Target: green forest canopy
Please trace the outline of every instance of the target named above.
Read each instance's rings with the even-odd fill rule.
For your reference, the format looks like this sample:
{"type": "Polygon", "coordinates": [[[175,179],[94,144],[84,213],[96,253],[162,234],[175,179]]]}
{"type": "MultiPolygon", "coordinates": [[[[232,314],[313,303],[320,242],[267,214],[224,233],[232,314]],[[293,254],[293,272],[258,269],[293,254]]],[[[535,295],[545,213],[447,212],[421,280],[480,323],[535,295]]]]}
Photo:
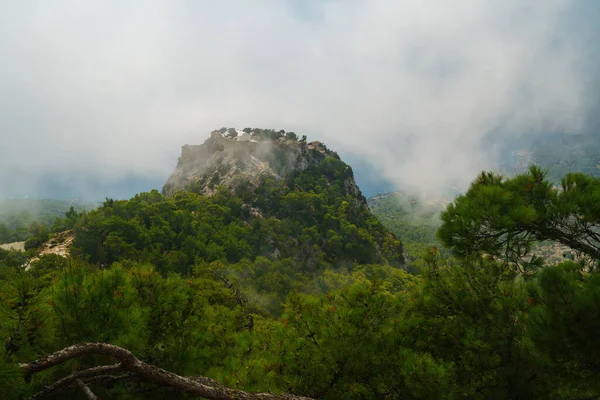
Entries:
{"type": "MultiPolygon", "coordinates": [[[[72,257],[44,256],[25,272],[14,252],[0,252],[0,337],[6,345],[0,366],[0,395],[8,399],[31,395],[74,371],[111,363],[105,356],[86,356],[24,378],[17,365],[80,342],[101,342],[124,346],[145,362],[184,376],[205,376],[233,389],[276,393],[287,392],[321,399],[414,399],[597,398],[600,394],[600,279],[597,271],[600,180],[580,174],[567,175],[558,191],[536,167],[510,180],[485,172],[443,212],[439,239],[454,255],[446,259],[433,247],[419,259],[424,267],[418,275],[402,270],[401,244],[370,213],[335,184],[347,173],[342,164],[331,162],[331,180],[322,180],[323,171],[308,171],[282,183],[266,181],[252,190],[222,191],[211,199],[186,191],[170,199],[155,192],[141,194],[128,201],[107,201],[97,210],[78,217],[72,257]],[[533,240],[554,240],[571,245],[581,257],[552,267],[527,257],[533,240]]],[[[113,382],[82,378],[101,398],[186,398],[178,391],[126,376],[113,382]]],[[[79,389],[67,386],[64,393],[74,396],[79,389]]]]}

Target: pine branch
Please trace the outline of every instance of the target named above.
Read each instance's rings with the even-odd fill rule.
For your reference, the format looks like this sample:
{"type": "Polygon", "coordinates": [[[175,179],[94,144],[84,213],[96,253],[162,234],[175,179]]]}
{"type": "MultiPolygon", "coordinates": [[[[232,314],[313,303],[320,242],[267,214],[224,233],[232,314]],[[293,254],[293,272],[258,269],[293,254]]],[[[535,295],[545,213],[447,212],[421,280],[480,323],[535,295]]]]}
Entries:
{"type": "MultiPolygon", "coordinates": [[[[35,400],[40,399],[52,393],[61,391],[70,387],[78,380],[87,380],[87,378],[95,378],[101,376],[105,376],[105,374],[110,373],[117,372],[122,370],[120,362],[117,364],[100,366],[78,371],[64,378],[45,388],[28,399],[31,400],[35,400]]],[[[21,364],[22,369],[24,365],[31,365],[29,364],[21,364]]],[[[32,371],[32,373],[38,372],[42,370],[32,371]]]]}
{"type": "Polygon", "coordinates": [[[96,367],[74,373],[50,386],[31,398],[35,399],[40,398],[42,393],[47,394],[61,387],[70,385],[83,377],[88,377],[104,374],[108,371],[124,371],[133,373],[139,379],[143,381],[169,387],[196,396],[212,400],[312,400],[305,397],[288,394],[275,395],[268,393],[251,393],[240,390],[226,388],[209,378],[201,377],[189,377],[181,376],[143,362],[135,357],[129,350],[113,345],[105,343],[86,343],[71,346],[56,352],[44,358],[20,365],[23,372],[29,375],[45,370],[74,358],[93,354],[110,356],[118,360],[120,364],[96,367]]]}

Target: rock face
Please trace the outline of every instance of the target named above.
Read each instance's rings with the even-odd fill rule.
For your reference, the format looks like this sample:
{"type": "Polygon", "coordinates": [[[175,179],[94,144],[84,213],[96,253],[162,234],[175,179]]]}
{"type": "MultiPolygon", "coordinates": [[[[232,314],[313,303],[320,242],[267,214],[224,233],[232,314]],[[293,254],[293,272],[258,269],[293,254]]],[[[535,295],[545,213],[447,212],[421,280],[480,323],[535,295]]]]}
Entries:
{"type": "MultiPolygon", "coordinates": [[[[319,164],[328,157],[340,158],[337,154],[329,150],[320,142],[307,143],[304,137],[299,141],[294,135],[273,131],[258,130],[244,132],[230,129],[212,132],[209,138],[201,145],[184,145],[176,167],[163,187],[163,194],[172,195],[177,191],[187,188],[207,196],[214,194],[220,185],[235,191],[236,184],[242,181],[257,184],[260,177],[265,175],[279,180],[296,171],[301,171],[319,164]]],[[[352,177],[343,182],[346,192],[353,195],[366,206],[366,201],[352,177]]]]}
{"type": "Polygon", "coordinates": [[[38,254],[27,262],[24,266],[26,270],[29,270],[34,262],[39,260],[44,255],[54,254],[65,258],[69,258],[69,252],[75,238],[75,234],[73,229],[56,233],[52,238],[43,244],[38,254]]]}

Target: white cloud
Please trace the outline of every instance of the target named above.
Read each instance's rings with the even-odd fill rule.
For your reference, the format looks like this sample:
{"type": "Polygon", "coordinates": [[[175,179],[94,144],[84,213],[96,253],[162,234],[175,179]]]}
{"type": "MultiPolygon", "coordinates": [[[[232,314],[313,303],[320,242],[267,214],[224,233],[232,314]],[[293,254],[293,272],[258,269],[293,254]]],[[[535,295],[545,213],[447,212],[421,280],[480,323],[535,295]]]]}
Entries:
{"type": "Polygon", "coordinates": [[[325,141],[332,149],[368,156],[384,175],[400,185],[419,187],[425,193],[435,192],[438,187],[469,182],[480,169],[494,166],[494,152],[480,147],[479,139],[493,128],[512,135],[549,129],[577,129],[582,122],[588,101],[584,91],[586,69],[582,62],[592,49],[571,28],[565,29],[565,19],[577,1],[554,0],[532,3],[515,0],[407,1],[390,0],[314,1],[122,1],[79,2],[73,1],[8,2],[0,19],[0,130],[2,137],[0,169],[29,171],[26,180],[50,171],[89,170],[110,181],[128,173],[164,176],[173,168],[181,144],[202,142],[212,129],[223,126],[279,128],[309,134],[309,139],[325,141]]]}

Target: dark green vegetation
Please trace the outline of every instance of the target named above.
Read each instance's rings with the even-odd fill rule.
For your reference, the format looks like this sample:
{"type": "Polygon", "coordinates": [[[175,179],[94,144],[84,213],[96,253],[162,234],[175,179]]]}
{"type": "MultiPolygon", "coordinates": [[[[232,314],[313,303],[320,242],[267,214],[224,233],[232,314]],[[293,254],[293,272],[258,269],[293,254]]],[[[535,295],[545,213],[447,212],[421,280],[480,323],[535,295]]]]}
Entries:
{"type": "MultiPolygon", "coordinates": [[[[439,238],[455,255],[447,260],[435,247],[423,252],[420,275],[403,271],[402,245],[366,208],[362,198],[348,193],[343,183],[352,171],[332,155],[325,162],[277,182],[266,178],[258,186],[240,185],[233,192],[221,190],[210,199],[185,190],[170,198],[155,192],[141,194],[128,201],[107,201],[97,210],[77,217],[71,260],[46,255],[25,272],[13,252],[0,252],[0,337],[6,349],[0,363],[0,396],[7,399],[30,395],[74,371],[113,362],[103,356],[87,356],[24,378],[17,365],[80,342],[104,342],[124,346],[145,362],[182,375],[211,377],[231,388],[276,393],[285,392],[326,399],[579,399],[600,397],[600,279],[597,272],[600,180],[579,174],[565,177],[561,191],[555,190],[538,169],[508,180],[485,172],[443,212],[439,238]],[[543,268],[543,260],[531,260],[526,253],[532,240],[552,240],[568,244],[581,253],[574,260],[543,268]]],[[[115,382],[87,381],[101,398],[187,398],[177,391],[127,376],[115,382]]],[[[433,236],[408,231],[416,240],[433,241],[433,236]]],[[[80,396],[76,386],[56,396],[80,396]]]]}
{"type": "Polygon", "coordinates": [[[534,267],[539,260],[525,261],[533,244],[539,241],[549,240],[562,243],[580,254],[590,257],[595,260],[600,258],[600,180],[580,173],[568,174],[562,181],[560,190],[555,189],[551,182],[546,179],[544,171],[534,165],[528,173],[508,179],[493,173],[484,172],[477,178],[468,192],[458,197],[441,215],[443,223],[438,233],[442,241],[458,255],[463,256],[482,253],[519,265],[534,267]]]}
{"type": "Polygon", "coordinates": [[[32,236],[39,236],[42,231],[47,230],[59,231],[64,229],[62,218],[72,207],[74,212],[79,212],[96,208],[98,205],[91,203],[75,200],[65,201],[61,200],[41,199],[7,199],[5,200],[0,200],[0,244],[23,241],[32,236]]]}
{"type": "Polygon", "coordinates": [[[128,201],[107,201],[100,209],[85,216],[76,230],[75,253],[90,263],[106,266],[124,260],[149,263],[161,274],[178,273],[187,275],[194,269],[204,269],[223,278],[236,279],[248,296],[256,297],[256,305],[273,311],[281,309],[280,303],[292,289],[301,288],[305,291],[320,291],[329,284],[322,279],[325,271],[353,272],[359,265],[380,264],[403,267],[402,244],[369,211],[361,199],[345,193],[343,182],[353,174],[349,167],[333,155],[317,166],[292,175],[283,183],[266,178],[256,188],[242,181],[235,189],[236,196],[231,191],[220,189],[216,195],[209,198],[189,192],[179,192],[172,198],[165,197],[156,191],[139,195],[128,201]]]}

